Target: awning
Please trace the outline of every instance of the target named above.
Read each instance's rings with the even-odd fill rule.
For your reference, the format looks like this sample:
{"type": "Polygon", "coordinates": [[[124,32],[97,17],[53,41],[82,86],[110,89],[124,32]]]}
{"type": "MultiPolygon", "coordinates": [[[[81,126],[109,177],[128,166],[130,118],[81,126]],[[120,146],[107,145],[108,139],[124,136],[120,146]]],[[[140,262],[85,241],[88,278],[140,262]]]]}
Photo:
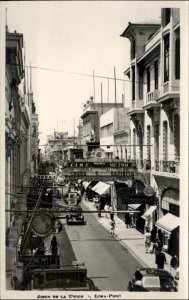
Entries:
{"type": "Polygon", "coordinates": [[[83,184],[83,186],[85,189],[90,185],[91,181],[89,182],[85,181],[81,184],[83,184]]]}
{"type": "Polygon", "coordinates": [[[141,216],[144,220],[145,219],[150,216],[153,212],[154,211],[156,210],[157,206],[152,206],[141,216]]]}
{"type": "Polygon", "coordinates": [[[134,210],[135,210],[140,207],[141,204],[128,204],[128,206],[134,210]]]}
{"type": "Polygon", "coordinates": [[[168,213],[161,218],[155,223],[156,227],[157,227],[169,233],[179,226],[179,217],[172,215],[174,214],[168,213]]]}
{"type": "Polygon", "coordinates": [[[93,191],[100,195],[101,195],[107,192],[108,190],[109,188],[110,190],[110,185],[103,182],[98,182],[92,189],[93,191]]]}

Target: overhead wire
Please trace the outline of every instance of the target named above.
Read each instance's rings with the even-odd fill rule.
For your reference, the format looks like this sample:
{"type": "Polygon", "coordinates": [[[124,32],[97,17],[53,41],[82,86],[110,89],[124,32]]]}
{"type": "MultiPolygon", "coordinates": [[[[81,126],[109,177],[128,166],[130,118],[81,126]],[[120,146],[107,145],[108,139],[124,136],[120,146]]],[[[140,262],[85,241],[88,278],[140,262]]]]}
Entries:
{"type": "MultiPolygon", "coordinates": [[[[103,79],[126,82],[132,83],[132,80],[128,79],[116,78],[109,76],[96,75],[84,73],[78,72],[68,71],[57,69],[49,68],[45,67],[33,66],[32,65],[30,66],[22,64],[10,63],[6,63],[6,65],[13,65],[22,67],[31,68],[38,70],[50,71],[55,72],[63,73],[67,74],[76,75],[95,78],[103,79]]],[[[144,81],[141,83],[146,85],[149,83],[144,81]]],[[[179,87],[175,85],[171,85],[169,86],[174,87],[178,88],[179,87]]],[[[140,83],[142,82],[138,81],[135,80],[136,83],[140,83]]],[[[160,86],[164,86],[164,84],[157,84],[160,86]]]]}

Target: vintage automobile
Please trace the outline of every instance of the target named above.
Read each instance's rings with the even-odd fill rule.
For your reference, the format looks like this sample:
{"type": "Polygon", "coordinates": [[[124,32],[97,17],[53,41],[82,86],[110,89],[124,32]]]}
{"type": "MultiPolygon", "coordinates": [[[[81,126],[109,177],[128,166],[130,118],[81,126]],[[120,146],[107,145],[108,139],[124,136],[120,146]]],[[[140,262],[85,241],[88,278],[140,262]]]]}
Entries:
{"type": "Polygon", "coordinates": [[[85,219],[84,221],[84,217],[80,211],[75,211],[77,212],[71,212],[67,215],[66,216],[66,220],[68,225],[82,225],[86,224],[85,219]]]}
{"type": "Polygon", "coordinates": [[[168,271],[154,268],[142,268],[135,271],[132,281],[129,281],[128,286],[128,290],[130,291],[139,292],[144,291],[142,292],[155,291],[172,292],[176,292],[177,290],[177,283],[175,282],[173,277],[168,271]]]}

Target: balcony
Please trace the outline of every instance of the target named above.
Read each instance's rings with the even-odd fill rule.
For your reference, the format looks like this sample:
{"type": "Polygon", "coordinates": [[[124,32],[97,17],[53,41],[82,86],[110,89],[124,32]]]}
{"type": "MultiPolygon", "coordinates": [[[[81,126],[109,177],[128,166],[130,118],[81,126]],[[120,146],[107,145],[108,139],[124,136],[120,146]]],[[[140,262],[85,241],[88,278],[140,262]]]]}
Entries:
{"type": "Polygon", "coordinates": [[[147,96],[147,103],[152,102],[156,102],[156,101],[158,98],[160,93],[159,89],[154,89],[154,90],[148,93],[147,96]]]}
{"type": "Polygon", "coordinates": [[[171,85],[171,83],[172,82],[168,81],[164,83],[163,84],[163,88],[161,96],[160,94],[157,101],[159,102],[157,103],[163,103],[172,99],[180,99],[180,80],[176,80],[174,84],[175,85],[171,85]]]}
{"type": "Polygon", "coordinates": [[[171,177],[172,177],[173,174],[173,178],[174,177],[178,175],[180,170],[179,171],[180,163],[179,161],[175,161],[157,160],[156,159],[155,164],[154,170],[155,172],[166,173],[165,175],[171,177]]]}
{"type": "Polygon", "coordinates": [[[132,103],[132,109],[141,109],[142,108],[144,103],[143,100],[133,100],[132,103]]]}
{"type": "Polygon", "coordinates": [[[143,104],[144,106],[144,101],[142,100],[134,100],[133,99],[131,108],[127,114],[130,116],[138,114],[144,113],[143,104]]]}

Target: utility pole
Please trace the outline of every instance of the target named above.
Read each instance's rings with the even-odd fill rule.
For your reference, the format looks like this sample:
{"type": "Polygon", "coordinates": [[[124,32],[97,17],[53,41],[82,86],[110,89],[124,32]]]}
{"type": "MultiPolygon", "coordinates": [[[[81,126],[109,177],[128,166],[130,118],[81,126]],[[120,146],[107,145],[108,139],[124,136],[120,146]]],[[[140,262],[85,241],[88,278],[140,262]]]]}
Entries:
{"type": "Polygon", "coordinates": [[[101,103],[102,115],[103,113],[103,98],[102,85],[102,81],[101,84],[101,103]]]}
{"type": "Polygon", "coordinates": [[[114,68],[114,75],[115,89],[115,107],[117,107],[117,98],[116,85],[116,74],[115,65],[114,68]]]}
{"type": "Polygon", "coordinates": [[[94,69],[93,72],[93,80],[94,94],[94,103],[95,101],[95,82],[94,69]]]}

